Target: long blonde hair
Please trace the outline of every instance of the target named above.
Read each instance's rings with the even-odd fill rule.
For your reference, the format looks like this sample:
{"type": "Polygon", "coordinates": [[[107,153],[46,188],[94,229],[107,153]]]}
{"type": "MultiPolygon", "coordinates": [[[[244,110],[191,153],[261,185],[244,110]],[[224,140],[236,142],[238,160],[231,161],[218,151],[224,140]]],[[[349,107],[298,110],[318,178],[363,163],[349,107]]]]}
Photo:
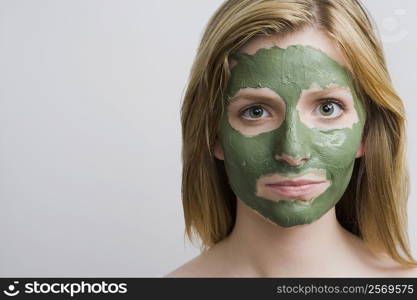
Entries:
{"type": "Polygon", "coordinates": [[[228,236],[234,226],[236,210],[236,198],[229,185],[223,162],[214,158],[213,153],[220,118],[223,112],[222,99],[230,73],[228,56],[253,37],[260,34],[287,34],[308,26],[319,26],[338,44],[350,63],[357,86],[362,96],[367,113],[364,136],[365,156],[357,159],[349,186],[336,207],[337,218],[343,227],[363,239],[374,253],[384,252],[401,264],[412,266],[417,265],[410,252],[407,230],[408,175],[405,158],[405,117],[402,101],[394,91],[387,69],[381,45],[375,34],[373,25],[363,5],[357,0],[227,0],[219,8],[209,22],[202,38],[190,75],[181,111],[183,146],[182,196],[186,229],[186,233],[192,241],[196,234],[201,240],[203,249],[207,249],[228,236]]]}

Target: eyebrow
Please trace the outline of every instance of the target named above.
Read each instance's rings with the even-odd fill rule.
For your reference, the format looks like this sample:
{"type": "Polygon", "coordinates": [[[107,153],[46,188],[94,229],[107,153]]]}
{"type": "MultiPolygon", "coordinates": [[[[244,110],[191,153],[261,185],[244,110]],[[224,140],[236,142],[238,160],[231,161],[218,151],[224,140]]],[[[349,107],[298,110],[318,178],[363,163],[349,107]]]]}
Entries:
{"type": "MultiPolygon", "coordinates": [[[[345,86],[333,86],[329,87],[324,87],[324,88],[320,90],[310,92],[313,94],[323,93],[340,92],[349,93],[350,95],[351,91],[350,88],[345,86]]],[[[308,90],[310,89],[305,89],[308,90]]]]}
{"type": "Polygon", "coordinates": [[[231,98],[230,102],[234,101],[240,98],[253,98],[267,100],[272,100],[274,101],[279,100],[282,98],[280,96],[276,94],[274,95],[266,95],[266,94],[261,92],[247,91],[239,91],[235,96],[231,98]]]}
{"type": "Polygon", "coordinates": [[[350,88],[342,86],[335,86],[333,87],[326,87],[322,90],[316,91],[311,91],[306,93],[306,96],[313,97],[330,97],[334,96],[335,97],[339,97],[349,102],[354,101],[354,97],[350,88]]]}
{"type": "MultiPolygon", "coordinates": [[[[249,90],[239,90],[233,97],[229,98],[228,104],[236,101],[240,99],[248,99],[253,98],[257,100],[272,101],[283,101],[282,97],[278,93],[271,91],[268,93],[263,92],[256,89],[249,90]]],[[[343,93],[339,96],[349,96],[353,97],[350,87],[346,86],[334,85],[332,86],[325,87],[320,90],[308,91],[312,88],[303,89],[303,91],[307,91],[307,94],[315,96],[319,95],[323,95],[334,93],[343,93]]]]}

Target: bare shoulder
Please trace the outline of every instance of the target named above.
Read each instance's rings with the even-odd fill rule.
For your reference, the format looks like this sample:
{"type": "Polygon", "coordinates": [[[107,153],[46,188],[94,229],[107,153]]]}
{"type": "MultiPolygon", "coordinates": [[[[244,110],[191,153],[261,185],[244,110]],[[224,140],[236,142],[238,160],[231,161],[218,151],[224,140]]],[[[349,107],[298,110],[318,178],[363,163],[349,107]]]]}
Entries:
{"type": "Polygon", "coordinates": [[[404,278],[408,277],[415,278],[417,277],[417,266],[406,266],[400,263],[389,257],[385,257],[385,258],[380,260],[378,265],[377,266],[378,273],[377,274],[381,277],[395,277],[404,278]]]}
{"type": "Polygon", "coordinates": [[[169,277],[179,277],[183,278],[188,277],[222,277],[227,276],[228,272],[228,261],[226,253],[221,245],[215,245],[215,246],[199,255],[178,268],[167,274],[163,277],[171,278],[169,277]]]}
{"type": "Polygon", "coordinates": [[[417,266],[411,267],[398,266],[392,273],[392,277],[396,277],[413,278],[417,278],[417,266]]]}
{"type": "Polygon", "coordinates": [[[200,254],[200,255],[196,257],[164,276],[168,278],[173,277],[202,277],[203,273],[207,273],[206,268],[207,270],[207,260],[203,254],[200,254]]]}
{"type": "Polygon", "coordinates": [[[417,265],[410,267],[398,262],[385,252],[374,253],[362,239],[349,233],[348,235],[351,247],[353,249],[359,265],[353,265],[357,272],[359,269],[359,277],[417,277],[417,265]]]}

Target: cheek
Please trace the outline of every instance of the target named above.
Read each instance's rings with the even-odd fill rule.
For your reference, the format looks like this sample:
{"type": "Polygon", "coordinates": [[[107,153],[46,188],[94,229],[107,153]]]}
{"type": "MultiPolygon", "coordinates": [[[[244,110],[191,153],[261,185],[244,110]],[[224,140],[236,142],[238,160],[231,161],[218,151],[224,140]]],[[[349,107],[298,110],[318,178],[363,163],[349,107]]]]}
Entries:
{"type": "Polygon", "coordinates": [[[266,161],[267,157],[271,155],[271,150],[267,143],[264,139],[257,137],[248,137],[244,136],[239,133],[228,133],[226,139],[223,139],[224,145],[225,157],[225,161],[233,162],[234,164],[238,164],[245,167],[250,169],[252,168],[256,169],[263,165],[266,161]]]}
{"type": "Polygon", "coordinates": [[[355,159],[355,155],[360,142],[361,135],[355,129],[343,129],[341,130],[323,131],[319,131],[314,134],[313,145],[316,154],[320,161],[326,164],[329,169],[341,169],[352,166],[351,165],[355,159]]]}
{"type": "Polygon", "coordinates": [[[243,172],[257,174],[262,174],[273,166],[273,151],[274,131],[249,137],[240,133],[227,124],[224,124],[221,130],[221,140],[226,163],[229,168],[238,169],[243,172]]]}

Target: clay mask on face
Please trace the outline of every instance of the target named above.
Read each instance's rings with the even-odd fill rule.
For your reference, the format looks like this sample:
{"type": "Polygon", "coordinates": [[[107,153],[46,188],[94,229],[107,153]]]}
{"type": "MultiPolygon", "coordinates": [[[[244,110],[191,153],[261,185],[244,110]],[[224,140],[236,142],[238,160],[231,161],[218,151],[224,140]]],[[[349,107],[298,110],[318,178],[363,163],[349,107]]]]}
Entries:
{"type": "Polygon", "coordinates": [[[364,108],[355,89],[353,80],[349,71],[320,50],[307,46],[295,45],[285,49],[274,46],[268,49],[260,49],[253,55],[238,53],[231,55],[237,64],[232,68],[224,102],[225,108],[218,134],[220,144],[223,150],[225,166],[230,185],[236,196],[264,217],[281,226],[286,227],[311,223],[319,218],[336,205],[342,196],[350,180],[357,150],[360,144],[365,120],[364,108]],[[259,105],[254,105],[264,102],[261,94],[269,96],[269,107],[274,107],[275,118],[258,122],[256,118],[244,119],[256,106],[259,114],[259,105]],[[351,102],[349,107],[330,102],[321,105],[326,93],[330,93],[328,98],[333,98],[331,88],[345,91],[343,103],[351,102]],[[241,99],[252,106],[241,107],[238,114],[233,107],[241,99]],[[301,185],[300,179],[315,183],[298,187],[290,186],[296,181],[301,185]]]}

